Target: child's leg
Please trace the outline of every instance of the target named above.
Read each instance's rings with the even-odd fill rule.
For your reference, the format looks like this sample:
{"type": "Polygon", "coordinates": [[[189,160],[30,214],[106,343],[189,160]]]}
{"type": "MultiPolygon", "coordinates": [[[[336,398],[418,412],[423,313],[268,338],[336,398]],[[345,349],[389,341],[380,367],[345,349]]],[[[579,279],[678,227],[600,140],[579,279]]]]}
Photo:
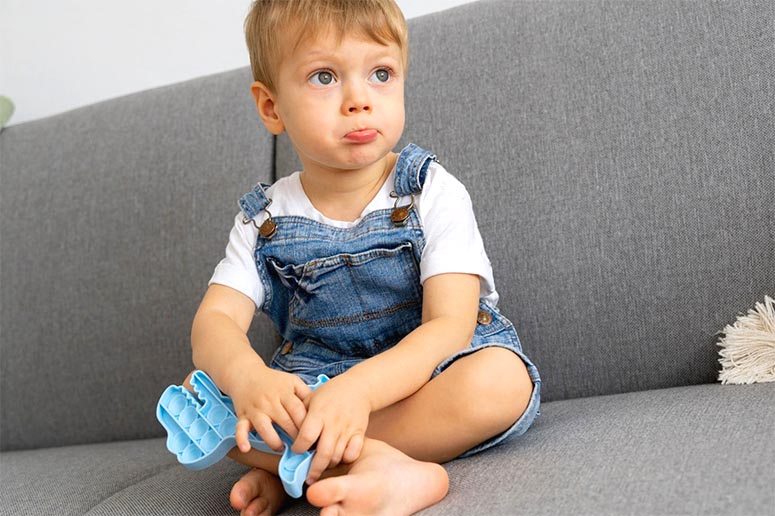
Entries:
{"type": "MultiPolygon", "coordinates": [[[[342,464],[323,473],[320,480],[308,489],[308,500],[317,505],[357,506],[360,501],[371,503],[381,498],[373,491],[390,485],[399,490],[402,486],[400,481],[411,477],[396,475],[392,480],[383,474],[381,482],[371,484],[369,473],[386,466],[401,464],[403,470],[421,472],[432,484],[433,489],[422,483],[403,483],[405,490],[419,486],[426,490],[424,494],[410,498],[415,501],[425,501],[429,505],[436,502],[424,497],[446,493],[447,480],[445,470],[431,470],[429,466],[447,461],[508,428],[522,415],[529,403],[533,387],[524,362],[512,351],[498,347],[489,347],[460,358],[411,396],[379,411],[371,414],[363,451],[358,461],[351,465],[342,464]],[[350,472],[346,477],[321,481],[350,472]]],[[[261,459],[256,450],[243,454],[235,448],[229,455],[237,461],[250,465],[258,465],[261,459]]],[[[235,484],[232,492],[255,489],[249,472],[235,484]]]]}
{"type": "Polygon", "coordinates": [[[525,364],[517,354],[503,347],[491,346],[461,357],[412,395],[371,415],[366,436],[386,442],[415,459],[443,463],[456,457],[480,443],[507,430],[520,418],[527,408],[533,391],[533,384],[525,364]]]}
{"type": "MultiPolygon", "coordinates": [[[[459,359],[409,397],[370,415],[366,436],[383,441],[418,460],[442,463],[452,459],[481,442],[500,433],[512,425],[526,409],[532,393],[533,385],[524,362],[513,352],[505,348],[495,346],[482,349],[459,359]]],[[[276,474],[280,456],[251,450],[243,454],[235,447],[227,455],[242,464],[261,468],[276,474]]],[[[183,385],[191,391],[188,375],[183,385]]]]}
{"type": "Polygon", "coordinates": [[[436,463],[449,460],[511,427],[527,409],[533,392],[533,384],[522,359],[510,350],[491,346],[460,358],[410,397],[371,415],[362,454],[350,467],[346,475],[336,476],[327,471],[307,490],[307,499],[313,504],[324,509],[320,514],[410,514],[436,503],[446,495],[448,484],[447,472],[436,463]]]}

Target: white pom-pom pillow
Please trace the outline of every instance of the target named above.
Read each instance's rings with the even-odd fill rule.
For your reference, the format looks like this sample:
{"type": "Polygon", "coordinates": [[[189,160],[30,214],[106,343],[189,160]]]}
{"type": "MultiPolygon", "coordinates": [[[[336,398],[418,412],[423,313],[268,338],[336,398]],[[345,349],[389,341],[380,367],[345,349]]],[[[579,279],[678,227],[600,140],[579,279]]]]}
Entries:
{"type": "Polygon", "coordinates": [[[746,316],[739,316],[733,325],[727,325],[723,331],[727,335],[716,344],[722,347],[719,362],[723,365],[718,378],[722,383],[745,384],[775,381],[775,300],[766,295],[764,303],[757,303],[755,310],[749,310],[746,316]]]}

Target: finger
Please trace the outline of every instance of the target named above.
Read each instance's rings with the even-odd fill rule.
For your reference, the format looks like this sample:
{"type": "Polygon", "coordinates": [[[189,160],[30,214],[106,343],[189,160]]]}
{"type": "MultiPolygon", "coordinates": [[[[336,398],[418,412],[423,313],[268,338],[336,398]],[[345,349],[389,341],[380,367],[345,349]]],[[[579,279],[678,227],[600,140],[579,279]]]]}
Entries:
{"type": "Polygon", "coordinates": [[[283,402],[283,406],[290,416],[296,428],[296,432],[291,436],[295,439],[298,433],[298,429],[300,429],[307,414],[307,410],[302,400],[295,396],[293,396],[283,402]]]}
{"type": "Polygon", "coordinates": [[[350,439],[343,455],[343,461],[346,463],[351,463],[358,459],[362,450],[363,442],[363,434],[354,434],[350,439]]]}
{"type": "Polygon", "coordinates": [[[319,419],[308,415],[305,419],[300,429],[297,437],[292,446],[292,452],[299,454],[306,452],[319,437],[322,429],[322,423],[319,419]]]}
{"type": "Polygon", "coordinates": [[[294,422],[290,416],[287,412],[283,405],[280,405],[276,412],[274,419],[276,424],[280,426],[285,432],[290,437],[295,439],[295,437],[298,433],[298,430],[294,422]]]}
{"type": "Polygon", "coordinates": [[[329,437],[330,432],[323,432],[318,443],[316,450],[307,478],[307,483],[310,484],[316,481],[320,476],[328,467],[335,448],[335,438],[329,437]]]}
{"type": "Polygon", "coordinates": [[[301,378],[297,377],[298,381],[294,383],[294,393],[302,400],[308,398],[313,391],[301,378]]]}
{"type": "Polygon", "coordinates": [[[251,428],[251,424],[249,420],[244,418],[240,418],[236,426],[235,436],[238,447],[240,451],[244,453],[250,450],[250,445],[248,441],[248,434],[251,428]]]}
{"type": "Polygon", "coordinates": [[[345,435],[342,435],[337,442],[333,452],[331,460],[328,467],[334,467],[342,462],[344,452],[347,445],[349,441],[349,437],[345,435]]]}
{"type": "Polygon", "coordinates": [[[265,414],[260,414],[254,422],[255,427],[258,433],[267,445],[275,451],[282,451],[284,447],[283,443],[275,429],[273,428],[271,419],[265,414]]]}

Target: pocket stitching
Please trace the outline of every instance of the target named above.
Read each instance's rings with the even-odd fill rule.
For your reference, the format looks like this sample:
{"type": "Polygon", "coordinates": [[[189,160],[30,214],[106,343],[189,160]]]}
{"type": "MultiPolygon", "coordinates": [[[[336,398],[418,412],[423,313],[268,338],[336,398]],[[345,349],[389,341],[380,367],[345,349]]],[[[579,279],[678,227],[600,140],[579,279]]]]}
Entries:
{"type": "Polygon", "coordinates": [[[398,258],[408,248],[408,259],[411,263],[407,271],[407,264],[402,260],[401,267],[406,275],[419,277],[419,270],[411,241],[403,241],[398,246],[391,248],[381,247],[356,253],[341,253],[327,257],[312,260],[304,264],[301,278],[297,280],[297,285],[289,303],[289,316],[293,323],[309,328],[314,328],[344,324],[354,324],[361,320],[380,318],[413,305],[421,303],[422,292],[418,285],[413,285],[414,292],[421,300],[404,301],[378,311],[369,312],[368,315],[382,314],[377,317],[369,317],[358,319],[355,315],[321,319],[316,321],[311,321],[298,317],[295,312],[301,302],[299,294],[300,287],[307,285],[311,274],[314,274],[314,270],[310,270],[313,265],[323,263],[329,260],[338,259],[339,263],[339,268],[352,265],[353,261],[343,261],[340,257],[364,256],[361,260],[355,262],[354,266],[359,267],[378,258],[397,256],[398,258]],[[356,321],[344,321],[341,319],[348,319],[356,317],[356,321]]]}

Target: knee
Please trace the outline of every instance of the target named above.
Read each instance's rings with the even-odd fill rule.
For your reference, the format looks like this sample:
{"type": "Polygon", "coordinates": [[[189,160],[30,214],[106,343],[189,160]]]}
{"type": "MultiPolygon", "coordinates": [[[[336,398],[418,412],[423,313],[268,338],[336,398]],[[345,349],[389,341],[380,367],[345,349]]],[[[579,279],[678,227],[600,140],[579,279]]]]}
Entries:
{"type": "Polygon", "coordinates": [[[533,385],[524,362],[516,353],[501,347],[488,347],[464,358],[471,359],[463,375],[464,386],[462,390],[466,393],[465,407],[472,416],[488,421],[487,425],[504,431],[522,416],[528,405],[532,392],[533,385]]]}

